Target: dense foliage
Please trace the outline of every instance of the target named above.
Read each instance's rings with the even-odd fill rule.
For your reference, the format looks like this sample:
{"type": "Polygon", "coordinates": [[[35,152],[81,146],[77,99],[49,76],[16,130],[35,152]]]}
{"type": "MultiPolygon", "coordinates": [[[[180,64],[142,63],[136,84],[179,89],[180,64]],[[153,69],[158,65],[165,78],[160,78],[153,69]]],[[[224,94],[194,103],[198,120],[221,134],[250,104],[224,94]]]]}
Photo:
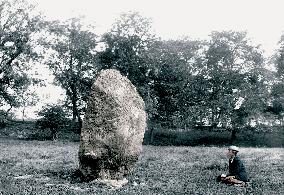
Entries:
{"type": "Polygon", "coordinates": [[[86,104],[92,83],[100,70],[110,68],[118,69],[121,73],[129,78],[144,99],[148,116],[148,126],[151,132],[158,127],[178,129],[199,129],[206,128],[211,130],[224,129],[232,132],[232,140],[238,131],[246,127],[256,126],[264,124],[275,125],[270,119],[277,119],[281,125],[283,120],[284,102],[283,97],[284,37],[280,41],[280,46],[273,59],[277,68],[277,74],[266,68],[269,62],[264,58],[261,46],[252,43],[246,32],[226,31],[212,32],[207,40],[196,40],[186,37],[175,40],[162,40],[153,32],[151,19],[142,16],[135,12],[124,13],[115,21],[111,29],[100,37],[96,34],[94,26],[84,23],[84,18],[74,18],[63,21],[44,21],[36,14],[32,15],[33,6],[26,4],[21,0],[13,0],[15,2],[3,1],[0,6],[1,10],[0,21],[1,32],[0,63],[0,106],[7,104],[12,107],[25,106],[35,104],[37,98],[29,98],[33,94],[27,92],[28,85],[34,83],[27,73],[28,68],[32,64],[31,60],[41,60],[42,64],[48,66],[54,77],[54,83],[65,89],[66,99],[64,107],[71,111],[73,122],[78,122],[80,127],[86,104]],[[32,45],[42,49],[42,59],[33,49],[32,45]]]}
{"type": "Polygon", "coordinates": [[[0,2],[0,106],[7,105],[11,107],[20,107],[22,100],[22,94],[27,90],[28,86],[38,82],[38,80],[30,77],[30,76],[27,72],[33,64],[32,61],[38,61],[40,57],[34,49],[36,42],[35,35],[39,30],[43,24],[40,16],[32,13],[34,6],[28,4],[22,0],[11,0],[13,1],[4,0],[0,2]]]}

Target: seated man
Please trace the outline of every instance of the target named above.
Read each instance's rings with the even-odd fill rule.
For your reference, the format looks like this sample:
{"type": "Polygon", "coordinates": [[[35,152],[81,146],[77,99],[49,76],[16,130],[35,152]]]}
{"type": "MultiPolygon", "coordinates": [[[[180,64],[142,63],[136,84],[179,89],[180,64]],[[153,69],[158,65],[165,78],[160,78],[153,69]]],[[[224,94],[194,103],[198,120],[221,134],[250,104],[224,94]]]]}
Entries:
{"type": "Polygon", "coordinates": [[[219,180],[220,180],[225,183],[230,184],[234,184],[238,186],[244,186],[247,184],[244,182],[248,182],[249,181],[248,178],[244,165],[241,160],[237,155],[237,154],[239,151],[238,147],[234,146],[230,146],[228,149],[227,157],[229,158],[229,174],[227,175],[221,174],[223,175],[219,176],[219,180]]]}

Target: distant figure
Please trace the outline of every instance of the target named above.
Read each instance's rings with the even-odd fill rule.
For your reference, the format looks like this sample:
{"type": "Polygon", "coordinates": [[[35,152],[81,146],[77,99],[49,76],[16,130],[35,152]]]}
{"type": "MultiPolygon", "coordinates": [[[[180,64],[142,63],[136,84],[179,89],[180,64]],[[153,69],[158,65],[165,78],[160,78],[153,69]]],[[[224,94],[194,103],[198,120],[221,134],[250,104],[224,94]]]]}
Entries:
{"type": "Polygon", "coordinates": [[[246,172],[245,167],[243,163],[239,157],[237,155],[238,151],[239,153],[239,148],[235,146],[230,146],[228,149],[227,157],[229,158],[229,174],[227,175],[223,174],[216,179],[219,181],[221,181],[227,184],[230,184],[238,186],[246,186],[246,182],[250,181],[249,180],[246,172]]]}

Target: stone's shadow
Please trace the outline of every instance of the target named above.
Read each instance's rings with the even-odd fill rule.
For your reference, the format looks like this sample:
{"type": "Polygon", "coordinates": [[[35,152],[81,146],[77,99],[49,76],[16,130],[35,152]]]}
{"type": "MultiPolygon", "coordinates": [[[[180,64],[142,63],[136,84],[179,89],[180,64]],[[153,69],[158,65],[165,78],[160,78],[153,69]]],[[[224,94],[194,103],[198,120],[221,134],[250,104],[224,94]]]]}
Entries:
{"type": "Polygon", "coordinates": [[[45,176],[56,180],[62,180],[69,182],[71,183],[69,184],[87,183],[92,182],[90,183],[95,184],[98,186],[107,186],[112,188],[116,188],[116,189],[120,188],[125,185],[128,184],[128,179],[124,178],[121,180],[113,180],[105,179],[107,180],[97,179],[93,177],[84,177],[80,170],[78,169],[71,169],[71,170],[51,171],[42,174],[45,176]]]}
{"type": "Polygon", "coordinates": [[[98,178],[92,177],[87,177],[83,175],[79,169],[72,169],[68,170],[52,171],[45,172],[41,174],[43,175],[50,178],[62,180],[69,181],[71,183],[84,183],[91,182],[97,179],[98,178]]]}
{"type": "Polygon", "coordinates": [[[46,176],[51,178],[55,178],[65,180],[70,182],[71,183],[78,183],[89,182],[93,180],[94,179],[88,178],[83,177],[83,176],[79,169],[71,169],[69,170],[51,171],[50,171],[43,173],[46,176]]]}

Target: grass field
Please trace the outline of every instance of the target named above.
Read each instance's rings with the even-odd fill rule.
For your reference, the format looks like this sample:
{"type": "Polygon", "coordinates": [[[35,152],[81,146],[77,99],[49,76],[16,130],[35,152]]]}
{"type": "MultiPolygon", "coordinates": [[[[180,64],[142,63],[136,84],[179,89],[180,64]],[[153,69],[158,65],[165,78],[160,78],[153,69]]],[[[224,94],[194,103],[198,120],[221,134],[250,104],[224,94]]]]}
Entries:
{"type": "Polygon", "coordinates": [[[133,173],[126,178],[130,181],[125,187],[118,189],[112,189],[94,182],[85,183],[80,182],[75,174],[78,167],[77,151],[79,143],[72,142],[30,141],[4,139],[0,139],[0,194],[3,195],[41,194],[39,195],[50,194],[70,195],[77,194],[150,194],[218,194],[284,194],[283,175],[284,169],[283,152],[283,148],[242,148],[240,155],[244,162],[251,179],[249,186],[245,188],[230,186],[215,182],[216,175],[227,172],[227,160],[225,157],[226,147],[188,147],[158,146],[143,146],[143,151],[140,159],[133,173]]]}

